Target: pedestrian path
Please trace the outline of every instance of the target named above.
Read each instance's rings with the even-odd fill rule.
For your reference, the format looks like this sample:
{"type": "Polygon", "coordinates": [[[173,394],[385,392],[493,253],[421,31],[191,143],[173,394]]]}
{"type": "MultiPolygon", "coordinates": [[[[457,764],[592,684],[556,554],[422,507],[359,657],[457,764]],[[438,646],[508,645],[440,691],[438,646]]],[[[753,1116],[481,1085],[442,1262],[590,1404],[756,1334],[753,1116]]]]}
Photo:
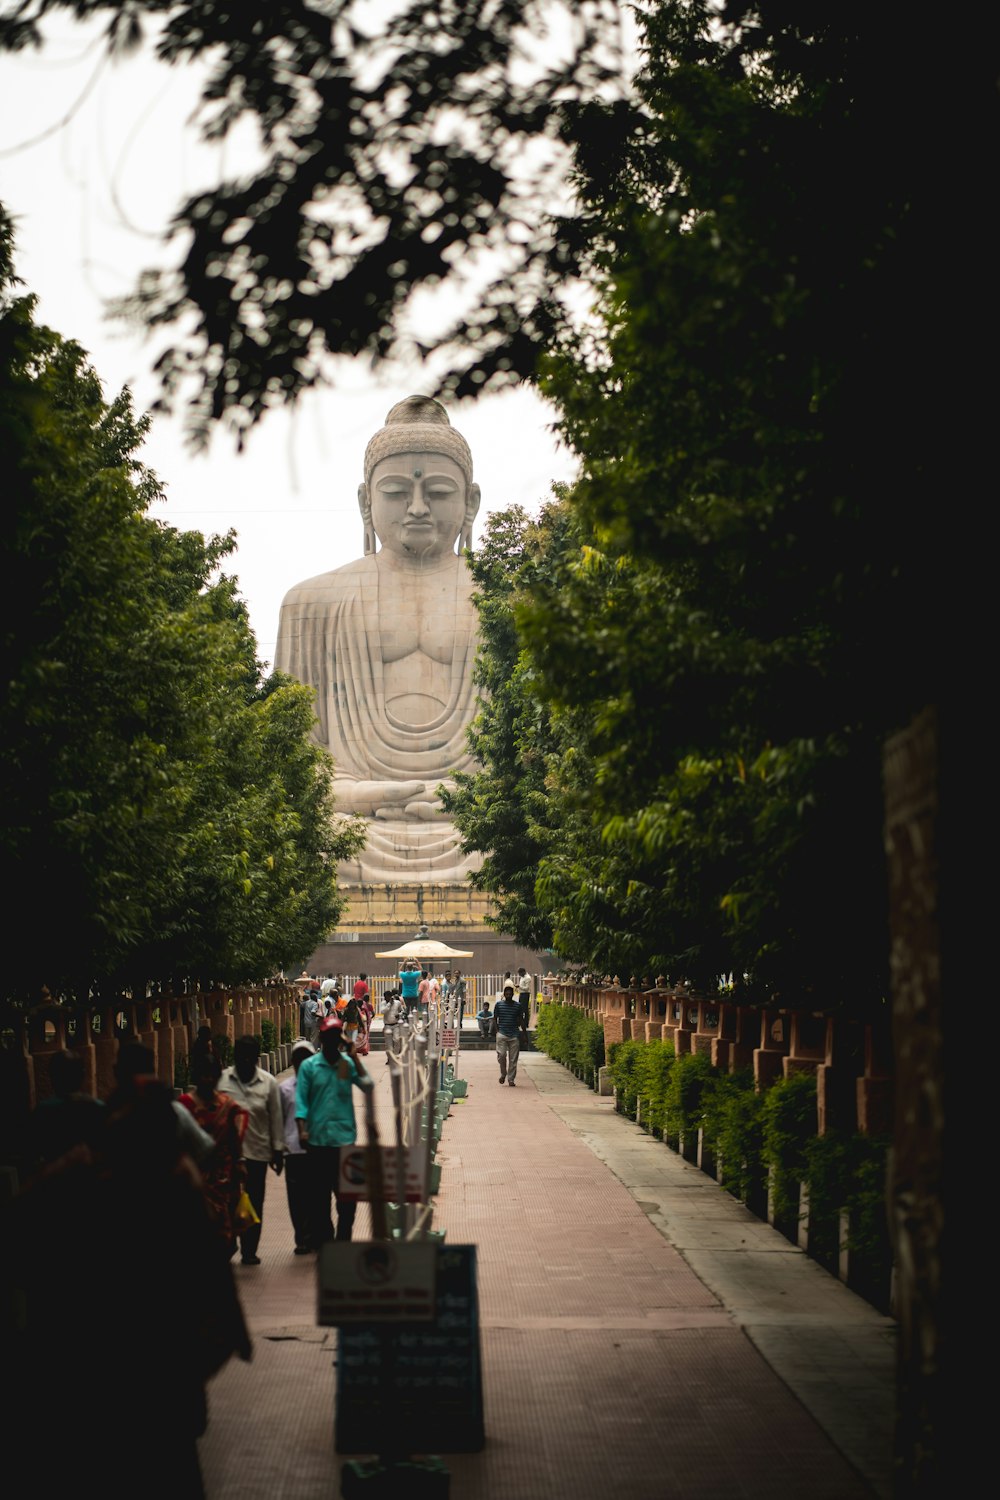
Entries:
{"type": "MultiPolygon", "coordinates": [[[[436,1155],[443,1168],[433,1223],[455,1244],[477,1244],[486,1444],[479,1454],[439,1453],[451,1474],[451,1500],[599,1500],[620,1495],[636,1500],[889,1500],[894,1393],[894,1326],[692,1166],[613,1111],[613,1106],[540,1053],[522,1057],[515,1090],[497,1087],[496,1062],[489,1052],[468,1052],[457,1070],[469,1083],[468,1097],[453,1104],[436,1155]]],[[[335,1500],[346,1456],[333,1452],[336,1330],[315,1325],[315,1260],[293,1256],[283,1181],[269,1181],[258,1268],[235,1268],[255,1347],[252,1363],[231,1362],[209,1385],[209,1426],[200,1448],[208,1500],[335,1500]]],[[[380,1131],[389,1129],[391,1099],[384,1059],[371,1055],[380,1131]]],[[[355,1236],[371,1232],[367,1208],[361,1207],[355,1236]]]]}

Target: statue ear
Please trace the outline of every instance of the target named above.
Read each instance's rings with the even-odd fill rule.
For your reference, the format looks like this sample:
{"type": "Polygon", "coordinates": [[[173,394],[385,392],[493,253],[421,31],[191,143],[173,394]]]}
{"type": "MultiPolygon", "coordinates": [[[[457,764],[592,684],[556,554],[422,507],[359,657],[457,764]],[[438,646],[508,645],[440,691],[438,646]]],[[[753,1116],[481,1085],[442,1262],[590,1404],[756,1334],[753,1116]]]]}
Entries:
{"type": "Polygon", "coordinates": [[[481,501],[481,492],[478,484],[471,484],[468,489],[464,520],[459,540],[459,555],[466,550],[472,550],[472,527],[479,510],[481,501]]]}
{"type": "Polygon", "coordinates": [[[376,534],[373,527],[371,507],[367,485],[361,482],[358,489],[358,501],[364,527],[364,557],[374,554],[376,550],[376,534]]]}

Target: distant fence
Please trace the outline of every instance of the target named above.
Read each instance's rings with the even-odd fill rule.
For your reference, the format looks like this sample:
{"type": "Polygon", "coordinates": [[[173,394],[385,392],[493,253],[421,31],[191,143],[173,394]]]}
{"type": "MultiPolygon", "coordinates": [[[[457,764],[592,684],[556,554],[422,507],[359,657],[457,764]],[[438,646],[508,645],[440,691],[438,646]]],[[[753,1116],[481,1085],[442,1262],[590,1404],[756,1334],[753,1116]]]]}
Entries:
{"type": "MultiPolygon", "coordinates": [[[[0,1017],[0,1125],[7,1145],[18,1137],[31,1110],[53,1092],[49,1076],[52,1056],[66,1047],[79,1053],[84,1063],[84,1089],[99,1098],[108,1098],[115,1085],[114,1065],[120,1041],[137,1040],[153,1049],[156,1075],[171,1087],[186,1076],[185,1067],[198,1027],[208,1025],[213,1035],[232,1040],[245,1033],[261,1034],[270,1022],[279,1042],[300,1034],[300,993],[294,981],[223,989],[201,990],[175,994],[164,988],[146,996],[117,995],[84,1003],[68,1001],[45,1003],[26,1010],[9,1006],[0,1017]]],[[[466,984],[465,1014],[473,1014],[485,998],[493,1004],[504,980],[503,974],[462,974],[466,984]]],[[[367,975],[375,1009],[380,1010],[386,989],[398,985],[398,969],[367,975]]],[[[351,993],[357,974],[341,974],[345,993],[351,993]]],[[[541,991],[541,976],[533,975],[533,997],[541,991]]]]}
{"type": "MultiPolygon", "coordinates": [[[[493,1004],[503,988],[504,973],[467,974],[463,971],[461,976],[466,985],[466,1014],[477,1009],[484,999],[493,1004]]],[[[386,990],[398,987],[398,969],[377,974],[369,973],[366,979],[376,1010],[380,1009],[386,990]]],[[[343,974],[332,976],[343,981],[342,993],[350,994],[359,975],[343,974]]],[[[533,997],[540,995],[543,982],[542,975],[531,975],[533,997]]],[[[436,966],[434,972],[437,979],[442,980],[445,972],[436,966]]],[[[516,990],[517,979],[515,974],[513,981],[516,990]]],[[[328,975],[317,975],[321,981],[328,975]]]]}

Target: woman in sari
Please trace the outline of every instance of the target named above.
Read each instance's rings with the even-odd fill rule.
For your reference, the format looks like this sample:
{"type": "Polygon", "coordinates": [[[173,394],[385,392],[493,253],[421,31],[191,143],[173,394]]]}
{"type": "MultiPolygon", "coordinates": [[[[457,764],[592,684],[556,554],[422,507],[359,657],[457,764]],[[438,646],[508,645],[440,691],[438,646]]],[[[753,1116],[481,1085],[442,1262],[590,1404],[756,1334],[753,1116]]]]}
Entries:
{"type": "Polygon", "coordinates": [[[247,1111],[233,1099],[217,1090],[217,1084],[222,1072],[220,1059],[213,1053],[203,1053],[196,1056],[192,1091],[181,1094],[181,1101],[190,1111],[197,1122],[215,1141],[215,1150],[201,1168],[204,1190],[214,1222],[229,1258],[235,1253],[238,1231],[235,1221],[235,1209],[245,1185],[245,1169],[242,1159],[242,1144],[249,1118],[247,1111]]]}
{"type": "Polygon", "coordinates": [[[374,1008],[371,1001],[370,992],[366,990],[358,1000],[359,1020],[359,1030],[356,1045],[356,1052],[361,1055],[368,1055],[370,1046],[370,1028],[374,1013],[374,1008]]]}

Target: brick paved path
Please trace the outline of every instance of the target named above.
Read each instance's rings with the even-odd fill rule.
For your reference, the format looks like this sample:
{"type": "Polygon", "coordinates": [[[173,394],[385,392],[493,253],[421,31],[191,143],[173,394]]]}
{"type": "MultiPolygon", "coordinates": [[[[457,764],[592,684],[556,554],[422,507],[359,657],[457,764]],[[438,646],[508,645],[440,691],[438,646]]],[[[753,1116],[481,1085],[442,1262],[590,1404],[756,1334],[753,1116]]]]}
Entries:
{"type": "MultiPolygon", "coordinates": [[[[861,1500],[889,1492],[877,1473],[874,1488],[862,1479],[716,1296],[656,1223],[658,1202],[642,1203],[612,1168],[608,1139],[664,1172],[679,1164],[561,1068],[539,1054],[523,1057],[516,1089],[500,1088],[492,1055],[468,1052],[459,1065],[470,1094],[453,1105],[437,1153],[443,1173],[433,1221],[450,1243],[478,1245],[486,1446],[480,1454],[440,1454],[451,1473],[451,1500],[730,1500],[861,1500]]],[[[208,1500],[331,1500],[340,1494],[340,1458],[333,1452],[335,1330],[315,1326],[315,1260],[294,1256],[282,1180],[269,1182],[259,1268],[235,1268],[256,1348],[251,1364],[232,1363],[210,1384],[210,1425],[201,1447],[208,1500]]],[[[796,1363],[792,1339],[801,1327],[803,1379],[823,1380],[826,1360],[815,1343],[817,1323],[845,1322],[858,1300],[783,1241],[788,1270],[774,1297],[804,1295],[801,1310],[782,1308],[786,1376],[796,1363]]],[[[865,1379],[884,1380],[888,1361],[867,1373],[858,1360],[833,1395],[842,1406],[854,1388],[879,1465],[888,1473],[887,1392],[865,1393],[865,1379]]],[[[703,1218],[702,1239],[714,1244],[713,1213],[729,1212],[730,1196],[684,1165],[680,1201],[703,1218]]],[[[752,1265],[774,1266],[779,1236],[754,1220],[746,1226],[752,1265]]],[[[390,1096],[383,1057],[372,1055],[381,1127],[388,1131],[390,1096]]],[[[870,1339],[881,1320],[857,1304],[858,1335],[870,1339]]],[[[358,1214],[356,1237],[369,1233],[365,1207],[358,1214]]]]}

